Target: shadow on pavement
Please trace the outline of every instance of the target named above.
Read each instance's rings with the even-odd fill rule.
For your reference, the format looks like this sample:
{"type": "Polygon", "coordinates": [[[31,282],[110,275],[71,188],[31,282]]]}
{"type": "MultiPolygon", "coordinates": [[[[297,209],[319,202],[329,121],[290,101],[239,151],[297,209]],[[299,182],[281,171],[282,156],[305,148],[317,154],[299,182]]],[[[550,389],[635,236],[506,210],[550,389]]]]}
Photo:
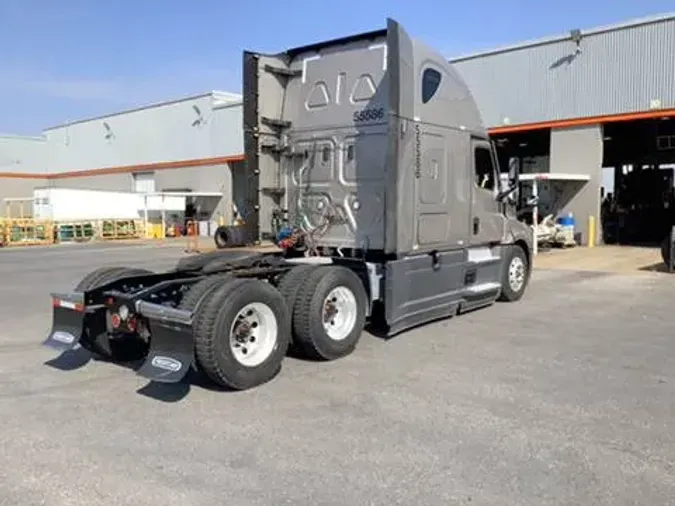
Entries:
{"type": "MultiPolygon", "coordinates": [[[[146,397],[163,402],[174,403],[181,401],[188,395],[193,387],[201,388],[207,390],[222,392],[228,392],[232,391],[213,384],[200,373],[191,369],[183,380],[177,383],[171,383],[149,382],[138,390],[137,393],[146,397]]],[[[93,356],[88,350],[80,347],[65,351],[56,357],[45,362],[44,364],[56,370],[67,372],[78,370],[92,361],[107,361],[93,356]]],[[[116,366],[136,371],[141,367],[143,360],[130,362],[114,362],[116,366]]]]}

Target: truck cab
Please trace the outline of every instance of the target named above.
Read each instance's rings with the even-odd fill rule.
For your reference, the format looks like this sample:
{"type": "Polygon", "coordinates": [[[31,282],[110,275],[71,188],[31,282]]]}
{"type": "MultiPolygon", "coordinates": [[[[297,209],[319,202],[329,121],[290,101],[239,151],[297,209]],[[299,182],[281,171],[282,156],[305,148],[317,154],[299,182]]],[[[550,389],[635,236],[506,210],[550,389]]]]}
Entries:
{"type": "Polygon", "coordinates": [[[288,50],[276,55],[244,52],[244,143],[250,181],[247,205],[253,211],[248,225],[254,241],[274,237],[271,216],[286,212],[290,228],[303,230],[311,242],[306,249],[328,256],[362,258],[381,267],[387,325],[401,329],[429,318],[489,302],[505,291],[519,292],[529,275],[533,237],[530,227],[516,220],[511,198],[517,190],[517,173],[512,175],[507,189],[501,186],[496,154],[471,93],[455,68],[438,52],[409,36],[397,22],[388,20],[386,29],[288,50]],[[505,283],[513,251],[517,254],[512,291],[505,283]]]}

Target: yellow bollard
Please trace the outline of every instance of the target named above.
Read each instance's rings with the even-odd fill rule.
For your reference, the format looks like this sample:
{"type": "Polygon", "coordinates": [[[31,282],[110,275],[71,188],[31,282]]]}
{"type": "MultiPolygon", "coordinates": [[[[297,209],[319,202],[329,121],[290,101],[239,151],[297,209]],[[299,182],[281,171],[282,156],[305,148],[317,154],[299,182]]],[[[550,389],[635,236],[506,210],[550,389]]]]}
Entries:
{"type": "Polygon", "coordinates": [[[589,215],[588,220],[588,236],[587,247],[591,248],[595,247],[596,239],[596,225],[595,216],[589,215]]]}
{"type": "Polygon", "coordinates": [[[149,221],[143,221],[143,224],[145,232],[145,238],[148,239],[152,239],[157,237],[155,235],[156,233],[153,226],[152,225],[149,221]]]}

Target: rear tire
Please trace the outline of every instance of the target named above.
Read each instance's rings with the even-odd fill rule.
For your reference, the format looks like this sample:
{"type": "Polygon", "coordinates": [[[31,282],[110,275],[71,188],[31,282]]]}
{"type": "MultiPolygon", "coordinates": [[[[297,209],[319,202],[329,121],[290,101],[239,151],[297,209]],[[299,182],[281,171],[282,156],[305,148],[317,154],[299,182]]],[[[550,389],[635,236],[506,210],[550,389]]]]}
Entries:
{"type": "Polygon", "coordinates": [[[530,272],[530,268],[527,256],[523,248],[517,245],[512,245],[506,248],[506,253],[503,273],[501,282],[502,286],[498,300],[504,302],[514,302],[519,300],[523,295],[529,282],[530,272]]]}
{"type": "Polygon", "coordinates": [[[84,292],[101,285],[100,279],[101,280],[114,275],[115,273],[124,271],[127,269],[123,267],[103,267],[93,271],[88,274],[78,283],[74,289],[77,292],[84,292]]]}
{"type": "Polygon", "coordinates": [[[223,249],[229,246],[228,239],[227,228],[229,227],[224,226],[220,226],[215,229],[214,235],[214,241],[217,249],[223,249]]]}
{"type": "MultiPolygon", "coordinates": [[[[109,339],[110,352],[98,344],[98,336],[89,336],[89,328],[84,328],[85,338],[80,341],[81,346],[98,358],[104,360],[119,362],[127,362],[141,359],[147,355],[149,344],[139,337],[125,337],[121,339],[109,339]]],[[[76,287],[74,291],[88,291],[129,276],[150,275],[154,272],[145,269],[118,267],[104,267],[93,271],[84,277],[76,287]]]]}
{"type": "Polygon", "coordinates": [[[348,355],[353,352],[362,334],[365,324],[368,299],[364,286],[359,277],[348,268],[340,266],[319,267],[309,274],[304,285],[300,287],[294,306],[293,319],[293,328],[296,341],[307,356],[321,360],[334,360],[348,355]]]}
{"type": "Polygon", "coordinates": [[[245,246],[247,237],[246,230],[241,226],[218,226],[214,234],[214,241],[218,249],[238,247],[245,246]]]}
{"type": "MultiPolygon", "coordinates": [[[[289,321],[293,322],[293,315],[299,291],[302,286],[307,280],[309,275],[314,271],[320,267],[316,265],[300,265],[293,268],[283,275],[277,287],[285,301],[288,311],[289,321]]],[[[293,331],[291,338],[290,350],[294,353],[302,353],[302,348],[297,346],[296,337],[293,331]]]]}
{"type": "MultiPolygon", "coordinates": [[[[195,321],[200,319],[200,315],[209,298],[215,291],[234,279],[230,274],[226,274],[208,277],[192,285],[182,299],[177,309],[193,312],[194,316],[193,318],[195,321]]],[[[200,371],[203,369],[195,352],[193,365],[193,369],[200,371]]]]}
{"type": "Polygon", "coordinates": [[[212,293],[195,321],[194,333],[196,353],[200,366],[207,377],[216,384],[235,390],[245,390],[268,382],[279,373],[290,342],[290,324],[287,308],[282,295],[269,283],[253,279],[235,279],[212,293]]]}

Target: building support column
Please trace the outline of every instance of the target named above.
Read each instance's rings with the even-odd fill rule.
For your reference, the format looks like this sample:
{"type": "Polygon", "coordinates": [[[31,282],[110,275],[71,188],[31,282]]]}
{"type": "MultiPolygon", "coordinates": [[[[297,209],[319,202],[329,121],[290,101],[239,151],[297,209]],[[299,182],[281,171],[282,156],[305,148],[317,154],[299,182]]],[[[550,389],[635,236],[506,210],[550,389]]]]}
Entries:
{"type": "Polygon", "coordinates": [[[590,179],[566,204],[562,210],[563,214],[572,212],[575,218],[576,226],[576,231],[581,233],[581,244],[588,244],[588,228],[589,217],[593,216],[597,225],[595,229],[595,243],[600,245],[602,226],[600,222],[600,211],[601,205],[600,190],[602,186],[603,134],[601,125],[591,125],[578,127],[555,129],[551,129],[550,154],[550,173],[579,174],[589,175],[590,179]]]}

